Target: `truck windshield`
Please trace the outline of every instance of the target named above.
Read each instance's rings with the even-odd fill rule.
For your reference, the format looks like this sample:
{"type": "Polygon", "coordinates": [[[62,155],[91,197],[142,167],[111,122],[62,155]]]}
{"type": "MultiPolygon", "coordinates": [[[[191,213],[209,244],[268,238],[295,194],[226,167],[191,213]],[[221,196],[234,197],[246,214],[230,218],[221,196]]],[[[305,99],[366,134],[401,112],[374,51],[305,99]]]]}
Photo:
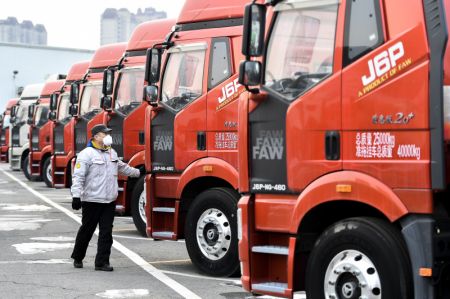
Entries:
{"type": "Polygon", "coordinates": [[[130,105],[132,103],[140,103],[142,102],[144,82],[144,68],[130,68],[122,70],[118,84],[119,84],[115,106],[116,109],[126,106],[130,105]]]}
{"type": "Polygon", "coordinates": [[[4,115],[4,119],[3,121],[2,128],[5,128],[10,126],[10,115],[4,115]]]}
{"type": "Polygon", "coordinates": [[[26,113],[28,106],[24,105],[19,105],[19,107],[16,113],[16,120],[17,118],[16,124],[18,124],[26,121],[27,119],[27,113],[26,113]]]}
{"type": "Polygon", "coordinates": [[[80,115],[84,115],[88,113],[93,111],[98,112],[100,111],[100,100],[102,96],[102,83],[100,82],[96,82],[98,83],[87,85],[85,85],[83,92],[83,94],[81,100],[80,115]]]}
{"type": "Polygon", "coordinates": [[[332,73],[335,36],[338,5],[327,5],[309,8],[285,10],[278,12],[268,45],[265,75],[265,85],[269,88],[284,96],[288,100],[293,100],[332,73]]]}
{"type": "Polygon", "coordinates": [[[43,125],[48,121],[49,106],[48,102],[47,104],[39,104],[36,108],[34,121],[34,125],[39,127],[43,125]]]}
{"type": "Polygon", "coordinates": [[[201,96],[203,83],[203,75],[205,56],[205,50],[198,50],[194,51],[187,51],[170,54],[163,80],[162,95],[162,102],[175,110],[179,110],[197,98],[201,96]]]}
{"type": "Polygon", "coordinates": [[[60,100],[58,114],[58,121],[59,121],[63,120],[69,116],[69,111],[70,103],[69,94],[66,93],[62,95],[60,100]]]}

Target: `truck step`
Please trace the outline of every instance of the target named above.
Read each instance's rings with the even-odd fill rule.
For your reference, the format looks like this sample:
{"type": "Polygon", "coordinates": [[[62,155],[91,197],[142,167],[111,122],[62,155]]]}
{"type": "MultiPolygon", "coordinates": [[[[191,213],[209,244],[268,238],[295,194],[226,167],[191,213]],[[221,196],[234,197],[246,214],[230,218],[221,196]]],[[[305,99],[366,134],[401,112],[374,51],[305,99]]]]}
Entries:
{"type": "Polygon", "coordinates": [[[124,190],[124,188],[120,187],[118,188],[118,192],[123,192],[124,190]]]}
{"type": "Polygon", "coordinates": [[[56,172],[55,170],[54,174],[57,175],[65,175],[65,172],[56,172]]]}
{"type": "Polygon", "coordinates": [[[11,158],[11,161],[20,161],[20,158],[11,158]]]}
{"type": "Polygon", "coordinates": [[[32,164],[32,167],[39,167],[41,165],[38,163],[36,164],[32,164]]]}
{"type": "Polygon", "coordinates": [[[153,212],[170,213],[175,213],[175,208],[165,207],[155,207],[154,209],[153,207],[153,212]]]}
{"type": "Polygon", "coordinates": [[[284,294],[284,293],[288,286],[287,283],[273,282],[266,282],[262,283],[258,283],[252,284],[252,290],[254,291],[269,292],[273,293],[284,294]]]}
{"type": "Polygon", "coordinates": [[[65,188],[65,184],[54,184],[54,187],[57,188],[65,188]]]}
{"type": "Polygon", "coordinates": [[[252,248],[252,252],[257,253],[269,254],[278,255],[288,255],[289,251],[288,247],[282,246],[264,245],[266,246],[253,246],[252,248]]]}
{"type": "Polygon", "coordinates": [[[154,232],[152,233],[152,237],[155,239],[161,238],[162,239],[172,239],[175,234],[173,233],[175,232],[165,231],[157,231],[159,232],[154,232]]]}

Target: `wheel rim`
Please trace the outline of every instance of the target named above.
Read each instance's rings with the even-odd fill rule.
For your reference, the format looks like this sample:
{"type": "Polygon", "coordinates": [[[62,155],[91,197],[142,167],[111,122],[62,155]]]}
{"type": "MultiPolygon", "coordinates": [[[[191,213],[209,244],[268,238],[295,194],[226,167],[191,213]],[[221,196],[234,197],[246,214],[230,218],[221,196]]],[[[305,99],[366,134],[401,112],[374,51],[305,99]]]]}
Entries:
{"type": "Polygon", "coordinates": [[[139,205],[139,214],[142,221],[143,221],[146,225],[147,221],[145,210],[146,202],[146,198],[145,189],[141,194],[139,198],[138,207],[139,205]]]}
{"type": "Polygon", "coordinates": [[[223,212],[217,209],[207,209],[200,217],[197,223],[196,232],[197,241],[202,254],[211,260],[218,260],[225,256],[230,248],[232,232],[230,222],[223,212]]]}
{"type": "Polygon", "coordinates": [[[45,171],[47,179],[51,184],[52,182],[52,165],[51,161],[48,165],[46,170],[45,171]]]}
{"type": "Polygon", "coordinates": [[[31,169],[30,160],[28,159],[26,160],[27,164],[27,171],[29,176],[31,176],[31,169]]]}
{"type": "Polygon", "coordinates": [[[342,299],[356,299],[360,298],[369,299],[377,299],[381,298],[381,285],[379,273],[371,260],[364,254],[356,250],[346,250],[339,253],[332,259],[327,268],[324,280],[324,288],[325,298],[342,299]]]}

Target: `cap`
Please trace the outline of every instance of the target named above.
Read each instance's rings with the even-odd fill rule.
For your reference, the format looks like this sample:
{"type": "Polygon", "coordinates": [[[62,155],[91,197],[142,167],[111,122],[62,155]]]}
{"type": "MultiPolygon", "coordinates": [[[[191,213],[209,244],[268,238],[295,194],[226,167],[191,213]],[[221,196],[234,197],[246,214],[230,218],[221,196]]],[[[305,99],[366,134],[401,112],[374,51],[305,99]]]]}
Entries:
{"type": "Polygon", "coordinates": [[[91,131],[92,137],[101,132],[105,133],[109,133],[113,130],[102,124],[100,124],[95,126],[91,129],[91,131]]]}

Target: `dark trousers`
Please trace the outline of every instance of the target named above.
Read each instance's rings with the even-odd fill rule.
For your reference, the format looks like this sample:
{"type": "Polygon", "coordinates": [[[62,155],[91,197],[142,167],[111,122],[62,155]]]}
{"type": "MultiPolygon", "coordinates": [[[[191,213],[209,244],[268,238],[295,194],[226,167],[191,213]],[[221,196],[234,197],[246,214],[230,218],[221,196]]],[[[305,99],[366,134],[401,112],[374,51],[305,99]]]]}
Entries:
{"type": "Polygon", "coordinates": [[[88,246],[98,224],[99,226],[99,234],[97,248],[97,254],[95,260],[95,266],[102,266],[109,263],[109,259],[113,242],[112,233],[116,202],[114,202],[107,204],[88,202],[82,202],[82,224],[77,234],[73,252],[71,256],[75,261],[82,261],[85,257],[88,246]]]}

